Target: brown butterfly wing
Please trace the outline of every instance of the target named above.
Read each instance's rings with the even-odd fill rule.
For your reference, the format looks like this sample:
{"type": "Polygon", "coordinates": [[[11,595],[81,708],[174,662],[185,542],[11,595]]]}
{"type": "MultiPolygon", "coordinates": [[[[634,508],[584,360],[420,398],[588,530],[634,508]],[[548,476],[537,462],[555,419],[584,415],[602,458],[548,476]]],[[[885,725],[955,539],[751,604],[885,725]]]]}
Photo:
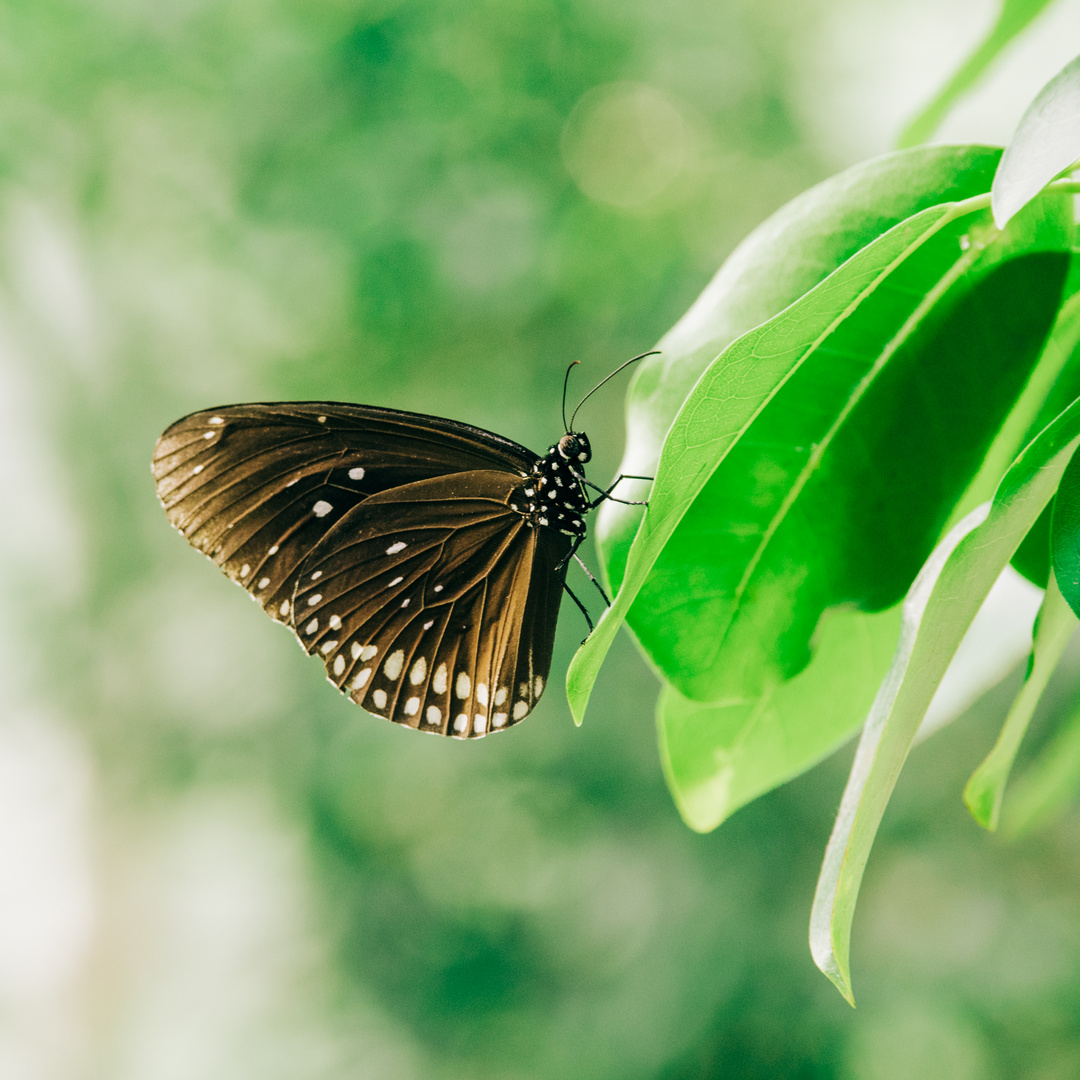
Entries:
{"type": "Polygon", "coordinates": [[[304,561],[337,523],[370,496],[416,481],[471,470],[495,470],[515,478],[528,471],[536,457],[530,451],[491,432],[436,417],[358,405],[324,402],[290,402],[225,406],[194,413],[171,425],[157,442],[152,467],[158,493],[171,523],[231,578],[250,592],[273,619],[292,625],[292,599],[304,561]]]}
{"type": "Polygon", "coordinates": [[[295,631],[309,653],[322,655],[330,680],[367,710],[407,726],[459,737],[474,737],[515,724],[528,714],[542,694],[550,668],[558,609],[572,540],[558,531],[532,527],[510,504],[522,478],[506,471],[472,470],[400,486],[375,495],[346,512],[311,553],[303,567],[292,603],[295,631]]]}

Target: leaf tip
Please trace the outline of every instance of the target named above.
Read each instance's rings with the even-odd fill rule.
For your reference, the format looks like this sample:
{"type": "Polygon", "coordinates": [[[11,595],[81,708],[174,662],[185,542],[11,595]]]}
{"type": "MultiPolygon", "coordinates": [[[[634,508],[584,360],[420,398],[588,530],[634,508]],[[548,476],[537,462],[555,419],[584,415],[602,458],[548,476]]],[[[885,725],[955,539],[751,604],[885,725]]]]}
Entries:
{"type": "Polygon", "coordinates": [[[983,766],[980,766],[971,777],[965,786],[963,793],[964,802],[975,821],[984,828],[992,832],[997,830],[1000,805],[999,786],[992,782],[988,782],[983,766]]]}
{"type": "Polygon", "coordinates": [[[812,947],[811,951],[815,963],[822,972],[833,984],[844,999],[852,1008],[856,1007],[849,974],[846,964],[842,965],[835,953],[830,950],[826,957],[819,956],[812,947]]]}
{"type": "Polygon", "coordinates": [[[581,661],[582,651],[580,647],[572,659],[567,671],[566,682],[567,699],[575,726],[581,727],[591,692],[591,682],[581,671],[581,661]]]}

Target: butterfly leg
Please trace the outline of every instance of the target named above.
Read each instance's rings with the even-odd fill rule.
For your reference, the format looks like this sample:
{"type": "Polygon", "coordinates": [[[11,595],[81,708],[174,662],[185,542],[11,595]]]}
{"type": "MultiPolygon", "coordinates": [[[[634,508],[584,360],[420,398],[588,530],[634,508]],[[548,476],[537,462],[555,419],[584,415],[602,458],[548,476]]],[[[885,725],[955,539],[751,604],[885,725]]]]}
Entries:
{"type": "Polygon", "coordinates": [[[610,601],[605,591],[597,579],[592,573],[584,562],[574,552],[573,557],[582,568],[589,579],[594,584],[604,600],[606,606],[610,606],[610,601]]]}
{"type": "Polygon", "coordinates": [[[564,581],[564,589],[567,593],[574,601],[582,613],[589,627],[589,634],[593,633],[594,627],[590,616],[584,605],[581,601],[564,581]]]}
{"type": "MultiPolygon", "coordinates": [[[[610,600],[602,586],[586,565],[576,553],[585,537],[579,536],[575,541],[571,549],[557,567],[558,571],[565,567],[571,558],[578,562],[589,579],[596,587],[604,601],[606,606],[610,606],[610,600]]],[[[592,631],[592,624],[587,613],[579,600],[564,583],[564,587],[570,594],[585,614],[586,619],[592,631]]]]}
{"type": "Polygon", "coordinates": [[[648,505],[648,500],[632,501],[615,498],[611,493],[618,484],[625,479],[637,479],[653,481],[655,477],[641,476],[630,474],[620,474],[606,490],[587,480],[583,475],[579,476],[580,480],[589,487],[600,493],[599,497],[589,503],[590,508],[594,508],[604,501],[611,501],[627,505],[648,505]]]}

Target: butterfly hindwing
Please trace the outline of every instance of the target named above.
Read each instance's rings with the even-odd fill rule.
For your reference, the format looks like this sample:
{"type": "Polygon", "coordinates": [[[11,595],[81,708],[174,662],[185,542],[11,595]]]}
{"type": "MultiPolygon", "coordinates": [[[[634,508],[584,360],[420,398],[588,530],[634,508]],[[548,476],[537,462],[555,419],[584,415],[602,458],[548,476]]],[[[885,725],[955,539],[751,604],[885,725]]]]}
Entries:
{"type": "Polygon", "coordinates": [[[472,471],[406,485],[372,497],[346,514],[311,555],[302,572],[294,600],[297,634],[308,651],[322,656],[330,679],[365,709],[405,725],[461,737],[479,735],[514,724],[530,712],[544,688],[550,666],[557,610],[571,541],[560,534],[530,527],[508,504],[521,480],[505,472],[472,471]]]}

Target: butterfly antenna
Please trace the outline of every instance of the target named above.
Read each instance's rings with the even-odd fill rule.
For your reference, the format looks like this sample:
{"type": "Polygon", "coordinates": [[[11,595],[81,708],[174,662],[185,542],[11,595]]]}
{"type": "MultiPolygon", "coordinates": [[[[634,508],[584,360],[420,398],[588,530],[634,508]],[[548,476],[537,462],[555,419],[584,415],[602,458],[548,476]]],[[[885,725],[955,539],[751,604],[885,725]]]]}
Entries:
{"type": "MultiPolygon", "coordinates": [[[[614,377],[631,364],[650,355],[660,355],[660,350],[653,350],[638,355],[627,361],[610,373],[588,392],[580,401],[571,416],[570,425],[566,427],[566,431],[570,432],[577,413],[588,398],[604,385],[608,381],[614,377]]],[[[564,404],[565,402],[565,385],[564,387],[564,404]]],[[[565,410],[563,414],[565,425],[565,410]]]]}
{"type": "Polygon", "coordinates": [[[570,428],[566,425],[565,409],[568,381],[570,372],[574,366],[581,362],[576,360],[571,362],[566,371],[564,378],[564,386],[562,398],[562,417],[565,431],[569,432],[570,428]]]}

